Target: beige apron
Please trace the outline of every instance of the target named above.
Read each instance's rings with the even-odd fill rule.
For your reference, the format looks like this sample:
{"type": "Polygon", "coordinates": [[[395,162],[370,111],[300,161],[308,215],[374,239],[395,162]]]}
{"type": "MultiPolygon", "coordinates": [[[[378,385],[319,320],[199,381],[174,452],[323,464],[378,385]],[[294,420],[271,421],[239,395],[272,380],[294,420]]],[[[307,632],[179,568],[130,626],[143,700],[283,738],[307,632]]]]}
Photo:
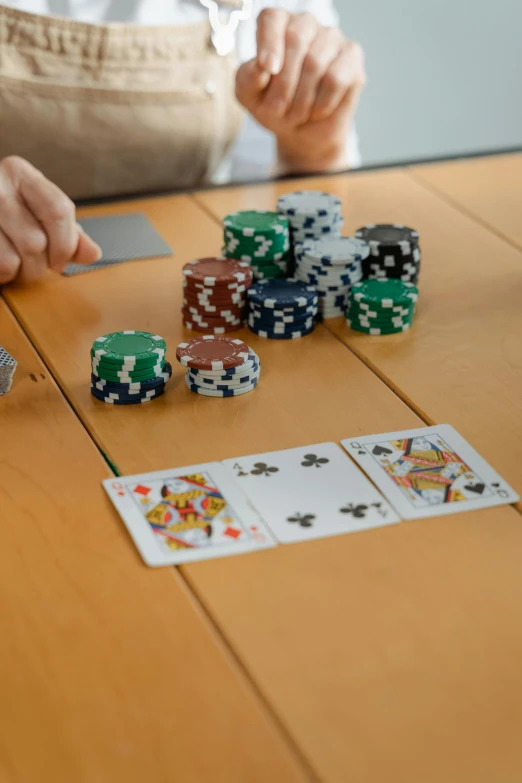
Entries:
{"type": "Polygon", "coordinates": [[[0,158],[16,154],[28,160],[74,199],[189,187],[209,181],[240,128],[242,114],[234,96],[235,58],[218,56],[210,42],[210,24],[162,27],[115,24],[96,25],[20,12],[0,5],[0,158]]]}

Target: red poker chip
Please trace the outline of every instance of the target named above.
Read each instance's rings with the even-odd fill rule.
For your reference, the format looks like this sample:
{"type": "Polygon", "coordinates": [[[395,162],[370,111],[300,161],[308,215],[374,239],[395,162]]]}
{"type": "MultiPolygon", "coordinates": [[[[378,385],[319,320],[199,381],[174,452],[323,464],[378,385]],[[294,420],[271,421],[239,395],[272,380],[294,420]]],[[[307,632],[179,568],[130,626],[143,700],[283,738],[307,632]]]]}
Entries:
{"type": "Polygon", "coordinates": [[[241,284],[237,283],[231,284],[218,285],[211,287],[206,286],[202,283],[197,283],[191,280],[191,278],[186,278],[184,284],[184,288],[195,291],[200,294],[211,294],[218,293],[225,295],[237,294],[244,293],[251,286],[247,284],[248,280],[241,284]]]}
{"type": "Polygon", "coordinates": [[[225,284],[234,282],[243,283],[252,278],[252,272],[249,263],[220,257],[208,257],[190,262],[185,265],[182,270],[185,278],[190,278],[196,282],[201,283],[210,288],[220,284],[225,284]]]}
{"type": "Polygon", "coordinates": [[[182,306],[195,309],[199,312],[218,315],[221,313],[225,313],[229,312],[239,314],[246,310],[246,303],[220,303],[212,304],[202,303],[189,298],[184,297],[182,301],[182,306]]]}
{"type": "Polygon", "coordinates": [[[184,319],[204,326],[227,326],[238,325],[244,322],[242,318],[211,318],[190,313],[186,311],[182,311],[182,315],[184,319]]]}
{"type": "Polygon", "coordinates": [[[206,310],[200,307],[187,303],[183,303],[182,312],[186,312],[188,316],[193,315],[201,317],[215,318],[234,319],[242,318],[246,313],[246,308],[234,309],[230,308],[220,309],[213,308],[210,310],[206,310]]]}
{"type": "Polygon", "coordinates": [[[249,346],[241,340],[225,336],[204,335],[205,336],[181,343],[177,346],[176,355],[177,359],[183,366],[195,369],[214,371],[224,370],[239,366],[249,359],[249,346]]]}
{"type": "Polygon", "coordinates": [[[214,308],[216,310],[234,308],[240,310],[246,307],[247,304],[246,300],[241,299],[232,301],[230,299],[226,300],[222,299],[208,299],[204,300],[200,298],[187,295],[183,296],[183,304],[188,303],[195,307],[200,307],[205,310],[214,308]]]}
{"type": "Polygon", "coordinates": [[[183,324],[186,329],[203,334],[210,335],[224,335],[238,331],[245,327],[243,323],[235,325],[229,325],[204,326],[192,321],[183,320],[183,324]]]}

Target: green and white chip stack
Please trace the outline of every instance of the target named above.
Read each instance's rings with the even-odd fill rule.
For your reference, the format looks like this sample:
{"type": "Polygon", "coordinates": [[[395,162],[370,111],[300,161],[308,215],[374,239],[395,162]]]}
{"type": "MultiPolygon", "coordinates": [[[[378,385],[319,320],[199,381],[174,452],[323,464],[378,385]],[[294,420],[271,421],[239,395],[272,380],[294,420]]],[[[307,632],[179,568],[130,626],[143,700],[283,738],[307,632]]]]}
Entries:
{"type": "Polygon", "coordinates": [[[410,329],[415,313],[418,296],[418,288],[411,283],[393,279],[391,280],[367,280],[353,285],[349,293],[346,320],[351,329],[371,335],[390,335],[404,332],[410,329]]]}
{"type": "Polygon", "coordinates": [[[249,262],[252,268],[254,279],[259,280],[284,277],[288,271],[289,267],[290,236],[288,219],[275,212],[254,210],[232,213],[223,220],[224,232],[224,247],[222,252],[225,257],[249,262]]]}
{"type": "Polygon", "coordinates": [[[91,393],[95,398],[108,403],[126,405],[149,402],[163,393],[167,382],[172,375],[172,368],[166,360],[166,341],[158,335],[143,331],[126,330],[103,335],[95,340],[91,349],[91,393]]]}

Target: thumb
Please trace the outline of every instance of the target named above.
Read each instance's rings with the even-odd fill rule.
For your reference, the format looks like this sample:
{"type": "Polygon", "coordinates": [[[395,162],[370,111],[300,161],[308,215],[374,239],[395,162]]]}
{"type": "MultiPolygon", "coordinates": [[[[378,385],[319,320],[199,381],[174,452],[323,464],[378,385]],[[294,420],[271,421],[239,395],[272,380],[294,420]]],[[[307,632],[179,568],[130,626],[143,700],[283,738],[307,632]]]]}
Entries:
{"type": "Polygon", "coordinates": [[[78,233],[78,243],[76,251],[74,255],[70,260],[72,263],[85,264],[90,264],[99,260],[102,256],[102,249],[86,234],[81,226],[77,223],[78,233]]]}
{"type": "Polygon", "coordinates": [[[243,64],[238,70],[236,77],[236,96],[239,102],[249,111],[257,102],[259,98],[270,82],[271,77],[270,73],[260,70],[257,64],[257,57],[243,64]]]}

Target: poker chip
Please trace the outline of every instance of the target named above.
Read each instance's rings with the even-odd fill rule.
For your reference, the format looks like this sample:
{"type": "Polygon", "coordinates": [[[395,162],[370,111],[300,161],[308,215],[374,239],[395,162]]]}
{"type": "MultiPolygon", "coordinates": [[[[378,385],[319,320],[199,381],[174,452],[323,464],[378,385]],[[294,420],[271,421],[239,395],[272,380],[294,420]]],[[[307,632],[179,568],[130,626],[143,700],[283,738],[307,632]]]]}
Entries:
{"type": "Polygon", "coordinates": [[[318,310],[318,299],[315,288],[303,282],[293,279],[285,280],[258,281],[248,291],[249,310],[248,315],[248,325],[251,331],[259,336],[275,339],[305,336],[313,331],[318,310]]]}
{"type": "Polygon", "coordinates": [[[105,403],[117,405],[132,405],[148,403],[163,395],[163,389],[157,393],[154,397],[135,398],[127,399],[115,399],[112,397],[97,393],[91,389],[91,395],[96,399],[105,403]]]}
{"type": "Polygon", "coordinates": [[[208,335],[179,345],[176,354],[179,362],[188,368],[185,379],[187,387],[195,393],[205,396],[237,396],[254,389],[259,379],[261,370],[259,359],[256,353],[241,341],[231,338],[208,335]]]}
{"type": "Polygon", "coordinates": [[[230,259],[237,259],[250,265],[254,279],[258,280],[283,277],[287,272],[289,267],[290,233],[288,220],[277,212],[270,212],[258,210],[250,210],[230,214],[223,219],[224,239],[223,256],[230,259]]]}
{"type": "Polygon", "coordinates": [[[92,343],[91,356],[94,360],[119,367],[135,368],[148,367],[155,365],[164,358],[166,350],[166,342],[159,336],[143,331],[136,331],[127,330],[119,332],[113,332],[98,338],[92,343]]]}
{"type": "Polygon", "coordinates": [[[417,285],[419,279],[421,263],[421,252],[419,246],[419,234],[415,230],[400,224],[370,224],[357,230],[355,236],[363,241],[367,242],[370,248],[370,256],[363,261],[363,275],[365,279],[396,279],[417,285]]]}
{"type": "Polygon", "coordinates": [[[252,271],[249,264],[235,259],[214,257],[216,258],[205,258],[186,264],[183,269],[184,277],[182,315],[184,327],[189,330],[206,334],[223,335],[242,328],[246,309],[246,292],[253,280],[252,271]]]}
{"type": "Polygon", "coordinates": [[[166,385],[172,374],[172,367],[165,359],[166,343],[160,336],[149,333],[128,330],[109,334],[95,340],[91,349],[91,394],[98,400],[112,404],[137,404],[150,401],[163,394],[166,385]]]}
{"type": "Polygon", "coordinates": [[[369,245],[362,240],[350,237],[331,237],[300,243],[299,254],[296,258],[296,278],[315,287],[319,296],[319,316],[324,319],[335,318],[344,313],[348,295],[353,284],[361,281],[363,277],[362,261],[370,255],[369,245]]]}
{"type": "Polygon", "coordinates": [[[410,329],[414,319],[419,290],[412,284],[392,279],[390,280],[367,280],[354,285],[349,296],[346,314],[347,323],[352,329],[371,335],[388,335],[404,332],[410,329]]]}
{"type": "Polygon", "coordinates": [[[186,378],[186,386],[191,391],[201,396],[218,397],[237,397],[248,393],[254,390],[257,385],[257,381],[248,386],[244,386],[239,388],[229,389],[209,388],[200,386],[193,384],[186,378]]]}
{"type": "Polygon", "coordinates": [[[299,255],[298,250],[298,245],[309,240],[316,240],[326,237],[339,237],[343,224],[343,218],[341,213],[342,201],[334,195],[317,191],[299,191],[281,196],[277,205],[278,211],[288,219],[290,226],[290,231],[294,257],[297,261],[299,255]]]}
{"type": "Polygon", "coordinates": [[[178,347],[176,353],[177,360],[186,367],[212,371],[227,369],[238,366],[249,360],[249,348],[242,340],[225,337],[217,337],[210,335],[206,335],[200,338],[196,338],[187,343],[183,342],[178,347]]]}
{"type": "Polygon", "coordinates": [[[163,372],[154,378],[142,381],[138,381],[127,383],[121,383],[108,381],[95,374],[91,374],[91,387],[100,392],[117,393],[126,394],[130,395],[144,393],[165,385],[172,376],[172,367],[169,362],[165,362],[163,372]]]}
{"type": "Polygon", "coordinates": [[[0,345],[0,396],[8,393],[11,388],[13,376],[17,366],[17,361],[0,345]]]}

